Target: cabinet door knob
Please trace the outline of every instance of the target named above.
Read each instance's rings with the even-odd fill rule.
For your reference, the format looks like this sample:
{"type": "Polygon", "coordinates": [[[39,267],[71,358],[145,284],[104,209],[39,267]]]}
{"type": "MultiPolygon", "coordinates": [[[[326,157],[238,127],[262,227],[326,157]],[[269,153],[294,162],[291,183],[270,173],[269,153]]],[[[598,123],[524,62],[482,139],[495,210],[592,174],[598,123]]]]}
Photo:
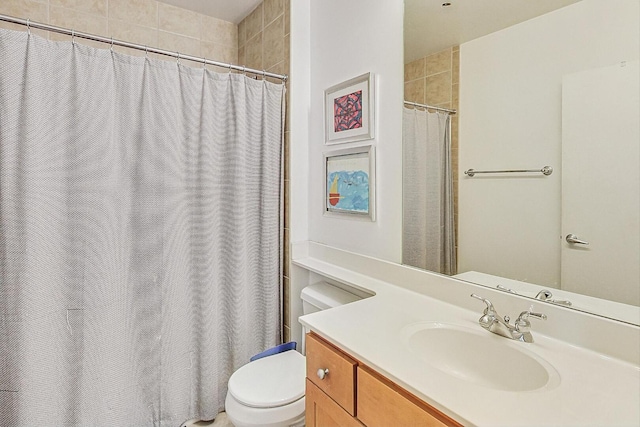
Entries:
{"type": "Polygon", "coordinates": [[[322,380],[329,374],[329,369],[318,369],[317,374],[317,375],[321,381],[322,380]]]}

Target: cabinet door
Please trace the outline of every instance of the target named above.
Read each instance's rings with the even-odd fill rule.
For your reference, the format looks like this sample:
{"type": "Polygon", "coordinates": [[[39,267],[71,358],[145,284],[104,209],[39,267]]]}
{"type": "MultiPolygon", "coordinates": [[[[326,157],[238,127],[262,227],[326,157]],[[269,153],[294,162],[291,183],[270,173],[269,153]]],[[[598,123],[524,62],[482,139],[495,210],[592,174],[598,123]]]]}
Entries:
{"type": "Polygon", "coordinates": [[[390,381],[368,369],[364,369],[359,366],[357,370],[357,409],[358,419],[368,427],[405,426],[439,427],[446,426],[459,426],[461,425],[438,411],[390,381]]]}
{"type": "Polygon", "coordinates": [[[307,427],[364,427],[361,423],[349,414],[330,398],[307,378],[306,383],[306,393],[305,397],[306,411],[306,418],[305,423],[307,427]]]}

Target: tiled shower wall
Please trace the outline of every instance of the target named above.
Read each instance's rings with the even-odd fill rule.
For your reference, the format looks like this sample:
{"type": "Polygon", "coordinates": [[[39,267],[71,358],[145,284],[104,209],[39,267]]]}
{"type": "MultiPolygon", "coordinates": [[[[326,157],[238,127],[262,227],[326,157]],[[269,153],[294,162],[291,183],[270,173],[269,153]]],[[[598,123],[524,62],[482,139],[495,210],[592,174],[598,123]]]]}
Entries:
{"type": "MultiPolygon", "coordinates": [[[[290,0],[263,0],[238,26],[238,62],[251,68],[289,75],[290,29],[290,0]]],[[[290,209],[289,205],[290,183],[289,162],[290,154],[289,109],[287,109],[287,116],[285,121],[284,162],[284,190],[285,194],[283,276],[283,333],[285,342],[290,341],[289,308],[290,287],[289,266],[290,259],[289,242],[290,209]]],[[[289,105],[289,85],[287,81],[287,105],[289,105]]]]}
{"type": "MultiPolygon", "coordinates": [[[[185,54],[225,62],[237,63],[238,32],[236,24],[214,18],[153,0],[0,0],[0,13],[20,18],[99,35],[185,54]]],[[[68,36],[32,29],[33,33],[52,40],[70,40],[68,36]]],[[[77,38],[78,43],[88,44],[98,48],[109,48],[108,44],[84,40],[77,38]]],[[[117,47],[113,48],[119,51],[134,55],[144,55],[146,52],[117,47]]],[[[26,31],[24,26],[0,22],[0,27],[26,31]]],[[[169,57],[157,56],[162,60],[169,57]]],[[[198,65],[189,63],[185,61],[185,65],[198,65]]]]}
{"type": "Polygon", "coordinates": [[[457,110],[457,114],[451,116],[451,135],[454,199],[454,215],[456,235],[458,231],[458,171],[459,157],[458,146],[459,96],[459,45],[450,48],[405,64],[404,77],[404,99],[408,101],[457,110]]]}

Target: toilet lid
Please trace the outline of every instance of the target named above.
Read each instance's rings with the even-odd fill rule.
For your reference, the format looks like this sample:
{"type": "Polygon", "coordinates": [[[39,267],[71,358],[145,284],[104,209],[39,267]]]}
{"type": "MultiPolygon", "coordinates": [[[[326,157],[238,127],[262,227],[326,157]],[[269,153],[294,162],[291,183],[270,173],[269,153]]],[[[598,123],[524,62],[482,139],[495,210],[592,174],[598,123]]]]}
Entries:
{"type": "Polygon", "coordinates": [[[247,406],[259,408],[269,408],[283,406],[304,397],[305,387],[306,365],[304,356],[294,350],[290,350],[275,355],[262,358],[249,363],[237,370],[230,378],[228,385],[229,393],[238,401],[247,406]]]}

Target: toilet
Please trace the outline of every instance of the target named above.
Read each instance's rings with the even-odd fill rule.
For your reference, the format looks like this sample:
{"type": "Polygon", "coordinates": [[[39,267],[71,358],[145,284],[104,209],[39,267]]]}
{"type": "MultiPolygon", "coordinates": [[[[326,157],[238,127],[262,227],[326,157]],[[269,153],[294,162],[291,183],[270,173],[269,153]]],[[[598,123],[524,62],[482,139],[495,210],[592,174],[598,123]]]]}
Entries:
{"type": "MultiPolygon", "coordinates": [[[[243,366],[233,373],[229,380],[228,391],[225,402],[225,410],[230,421],[237,427],[293,427],[304,426],[305,412],[305,394],[306,358],[296,350],[290,350],[253,361],[243,366]]],[[[303,314],[308,314],[345,304],[362,298],[325,282],[320,282],[304,288],[301,293],[303,304],[303,314]]],[[[302,350],[304,353],[304,342],[305,338],[303,333],[302,350]]]]}

